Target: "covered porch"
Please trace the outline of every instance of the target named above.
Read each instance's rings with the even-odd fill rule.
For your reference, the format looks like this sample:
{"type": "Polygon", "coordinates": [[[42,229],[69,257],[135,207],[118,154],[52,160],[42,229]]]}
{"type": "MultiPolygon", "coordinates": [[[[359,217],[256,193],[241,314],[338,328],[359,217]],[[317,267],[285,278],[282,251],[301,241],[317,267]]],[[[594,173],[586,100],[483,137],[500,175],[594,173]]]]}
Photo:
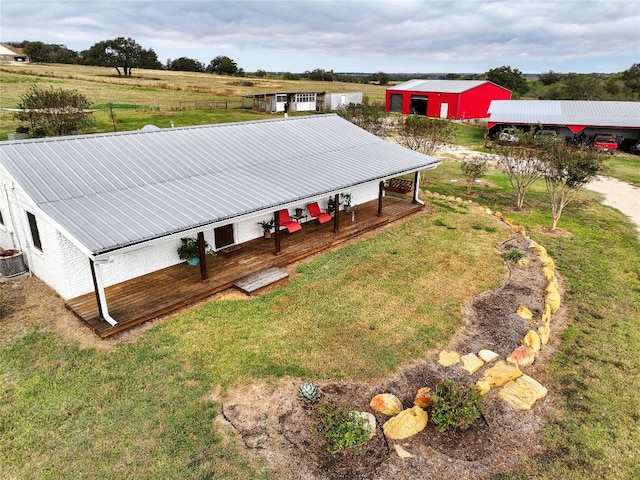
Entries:
{"type": "Polygon", "coordinates": [[[174,311],[232,287],[237,280],[273,267],[282,267],[311,255],[339,244],[347,240],[422,210],[425,206],[411,201],[408,196],[386,196],[383,200],[384,207],[380,213],[378,199],[357,206],[352,212],[339,211],[339,232],[334,232],[334,221],[320,225],[317,221],[305,222],[302,230],[291,234],[280,232],[280,253],[275,255],[275,236],[270,239],[259,238],[241,244],[237,247],[219,251],[216,257],[207,261],[207,280],[202,282],[200,268],[182,263],[105,288],[105,292],[110,314],[119,323],[113,326],[100,318],[95,292],[68,300],[65,305],[100,336],[104,338],[154,318],[174,311]]]}

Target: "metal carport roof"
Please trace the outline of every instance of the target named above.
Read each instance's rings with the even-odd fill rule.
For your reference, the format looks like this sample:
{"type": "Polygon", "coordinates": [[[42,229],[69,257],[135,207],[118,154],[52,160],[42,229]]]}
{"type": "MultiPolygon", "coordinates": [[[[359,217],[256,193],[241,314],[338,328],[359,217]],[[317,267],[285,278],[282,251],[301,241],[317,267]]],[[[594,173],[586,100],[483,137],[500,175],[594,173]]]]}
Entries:
{"type": "Polygon", "coordinates": [[[493,100],[489,108],[489,124],[526,124],[533,125],[537,124],[566,126],[632,128],[640,128],[640,102],[589,101],[549,100],[493,100]]]}
{"type": "Polygon", "coordinates": [[[0,143],[0,163],[44,213],[66,233],[70,240],[90,255],[98,255],[181,232],[227,224],[313,198],[333,194],[363,183],[390,178],[402,174],[436,167],[440,162],[436,159],[387,142],[365,131],[336,115],[330,114],[283,119],[107,134],[61,137],[0,143]]]}

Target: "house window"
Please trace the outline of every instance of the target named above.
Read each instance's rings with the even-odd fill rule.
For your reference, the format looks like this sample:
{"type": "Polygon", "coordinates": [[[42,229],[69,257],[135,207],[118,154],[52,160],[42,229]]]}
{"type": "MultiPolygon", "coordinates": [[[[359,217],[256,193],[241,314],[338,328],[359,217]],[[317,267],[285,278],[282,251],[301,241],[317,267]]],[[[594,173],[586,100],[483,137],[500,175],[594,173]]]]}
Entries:
{"type": "Polygon", "coordinates": [[[28,220],[34,247],[41,251],[42,251],[42,245],[38,228],[35,215],[26,211],[28,220]]]}
{"type": "Polygon", "coordinates": [[[314,93],[297,93],[295,96],[295,101],[298,103],[308,103],[315,102],[316,100],[316,94],[314,93]]]}

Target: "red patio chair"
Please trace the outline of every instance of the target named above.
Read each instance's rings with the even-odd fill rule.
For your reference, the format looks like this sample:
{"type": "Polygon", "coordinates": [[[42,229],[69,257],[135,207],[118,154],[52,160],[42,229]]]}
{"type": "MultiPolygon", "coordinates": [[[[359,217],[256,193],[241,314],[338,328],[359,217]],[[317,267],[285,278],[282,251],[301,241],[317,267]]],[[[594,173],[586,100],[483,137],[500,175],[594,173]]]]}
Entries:
{"type": "Polygon", "coordinates": [[[278,218],[279,222],[278,222],[281,227],[287,228],[288,232],[292,233],[302,229],[302,226],[297,222],[291,219],[290,215],[287,209],[283,209],[278,212],[278,218]]]}
{"type": "Polygon", "coordinates": [[[317,201],[307,205],[311,218],[317,218],[320,224],[327,223],[325,222],[331,221],[331,217],[327,212],[322,212],[317,201]]]}

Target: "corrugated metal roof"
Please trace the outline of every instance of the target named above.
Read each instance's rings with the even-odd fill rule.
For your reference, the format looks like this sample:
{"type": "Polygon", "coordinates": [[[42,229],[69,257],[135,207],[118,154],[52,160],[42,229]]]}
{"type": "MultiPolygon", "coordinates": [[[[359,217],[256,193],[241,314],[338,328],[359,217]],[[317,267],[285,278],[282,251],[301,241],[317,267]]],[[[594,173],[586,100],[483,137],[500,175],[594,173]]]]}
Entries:
{"type": "Polygon", "coordinates": [[[491,82],[487,81],[459,80],[433,80],[413,79],[401,84],[388,88],[387,90],[397,90],[410,91],[431,92],[454,93],[461,93],[491,82]]]}
{"type": "Polygon", "coordinates": [[[493,100],[489,108],[490,122],[499,123],[526,124],[561,125],[576,125],[604,127],[640,128],[640,102],[589,101],[547,100],[493,100]]]}
{"type": "Polygon", "coordinates": [[[0,142],[0,162],[37,205],[69,234],[73,240],[95,255],[202,226],[231,223],[235,218],[266,210],[276,210],[284,205],[337,192],[362,183],[389,178],[404,173],[438,166],[439,160],[386,142],[334,114],[284,119],[108,134],[63,137],[15,142],[0,142]]]}

